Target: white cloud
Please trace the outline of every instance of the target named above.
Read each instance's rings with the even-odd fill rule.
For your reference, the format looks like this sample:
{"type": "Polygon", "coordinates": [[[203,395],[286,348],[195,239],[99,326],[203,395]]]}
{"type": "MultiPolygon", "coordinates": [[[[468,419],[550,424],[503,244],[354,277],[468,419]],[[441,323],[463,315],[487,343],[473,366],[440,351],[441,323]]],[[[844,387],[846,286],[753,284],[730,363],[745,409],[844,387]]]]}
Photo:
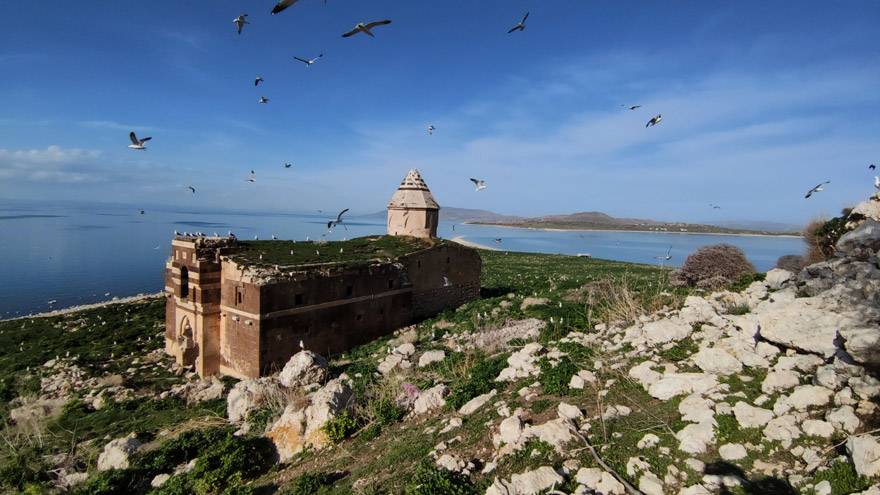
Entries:
{"type": "Polygon", "coordinates": [[[0,178],[31,182],[84,183],[101,182],[107,179],[95,167],[95,162],[102,154],[98,151],[69,148],[65,149],[52,144],[45,149],[17,150],[0,149],[0,178]]]}

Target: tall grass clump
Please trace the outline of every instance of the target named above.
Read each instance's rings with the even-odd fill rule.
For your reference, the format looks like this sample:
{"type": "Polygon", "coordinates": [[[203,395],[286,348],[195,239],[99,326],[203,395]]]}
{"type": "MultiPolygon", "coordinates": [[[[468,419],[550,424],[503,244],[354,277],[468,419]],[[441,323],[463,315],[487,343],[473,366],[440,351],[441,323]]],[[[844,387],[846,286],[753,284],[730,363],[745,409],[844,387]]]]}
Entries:
{"type": "Polygon", "coordinates": [[[673,277],[678,284],[708,289],[715,289],[738,281],[745,275],[750,275],[756,272],[755,268],[748,260],[742,250],[732,245],[726,244],[718,244],[699,248],[686,259],[681,269],[674,272],[673,277]]]}
{"type": "Polygon", "coordinates": [[[835,246],[840,237],[848,231],[846,224],[850,217],[849,210],[844,209],[841,216],[828,220],[822,219],[814,219],[804,228],[803,237],[806,244],[806,248],[805,261],[807,265],[824,261],[832,257],[835,252],[835,246]]]}

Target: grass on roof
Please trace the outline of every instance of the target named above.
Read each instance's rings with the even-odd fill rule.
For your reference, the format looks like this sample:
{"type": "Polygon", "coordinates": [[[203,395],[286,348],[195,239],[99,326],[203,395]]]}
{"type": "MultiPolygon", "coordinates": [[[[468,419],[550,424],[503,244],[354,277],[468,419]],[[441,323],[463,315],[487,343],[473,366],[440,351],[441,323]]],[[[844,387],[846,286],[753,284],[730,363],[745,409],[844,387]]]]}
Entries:
{"type": "Polygon", "coordinates": [[[394,259],[403,255],[433,246],[442,241],[400,236],[371,236],[342,241],[314,242],[293,241],[289,240],[239,241],[241,250],[229,256],[234,260],[247,265],[286,266],[326,263],[352,263],[394,259]]]}

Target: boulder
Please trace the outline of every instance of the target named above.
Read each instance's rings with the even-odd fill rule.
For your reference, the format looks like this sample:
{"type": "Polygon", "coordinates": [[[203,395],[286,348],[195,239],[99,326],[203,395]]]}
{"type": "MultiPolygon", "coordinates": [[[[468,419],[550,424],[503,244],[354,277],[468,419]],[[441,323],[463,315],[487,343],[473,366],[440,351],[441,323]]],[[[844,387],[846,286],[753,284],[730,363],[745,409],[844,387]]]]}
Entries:
{"type": "Polygon", "coordinates": [[[288,404],[282,415],[271,427],[266,435],[275,445],[281,462],[286,462],[307,447],[320,449],[329,444],[329,438],[322,428],[327,422],[352,406],[353,396],[350,379],[344,374],[328,382],[320,389],[306,396],[305,401],[295,401],[288,404]]]}
{"type": "Polygon", "coordinates": [[[773,419],[769,421],[763,431],[765,437],[771,440],[779,440],[785,448],[789,447],[793,439],[797,439],[801,436],[801,432],[797,425],[798,421],[796,417],[792,415],[785,415],[773,419]]]}
{"type": "Polygon", "coordinates": [[[717,347],[708,348],[703,346],[693,357],[694,363],[702,370],[706,372],[725,376],[738,373],[742,370],[742,363],[729,353],[724,350],[717,347]]]}
{"type": "Polygon", "coordinates": [[[833,391],[823,387],[814,385],[802,385],[795,388],[793,392],[788,397],[788,402],[791,406],[800,411],[808,410],[807,408],[824,406],[830,402],[833,395],[833,391]]]}
{"type": "Polygon", "coordinates": [[[849,433],[854,433],[860,424],[859,418],[855,415],[853,407],[849,405],[843,405],[843,406],[828,412],[824,418],[835,427],[849,433]]]}
{"type": "Polygon", "coordinates": [[[787,270],[776,268],[767,271],[764,281],[770,289],[775,290],[781,289],[786,283],[794,279],[794,274],[787,270]]]}
{"type": "Polygon", "coordinates": [[[642,327],[642,332],[647,342],[651,345],[657,345],[669,342],[681,340],[690,336],[693,331],[692,325],[676,317],[671,317],[647,323],[642,327]]]}
{"type": "Polygon", "coordinates": [[[874,219],[868,218],[853,230],[841,236],[836,245],[837,251],[851,257],[863,260],[880,251],[880,222],[874,219]]]}
{"type": "Polygon", "coordinates": [[[860,475],[868,477],[872,477],[880,475],[880,445],[876,437],[866,434],[851,436],[847,439],[846,445],[846,449],[851,458],[856,471],[860,475]]]}
{"type": "Polygon", "coordinates": [[[880,367],[880,352],[876,352],[880,347],[880,328],[876,326],[868,326],[849,328],[841,328],[840,335],[844,340],[844,347],[849,355],[857,362],[864,365],[874,367],[880,367]]]}
{"type": "Polygon", "coordinates": [[[97,469],[100,471],[105,471],[113,469],[127,469],[129,466],[129,457],[140,449],[141,444],[137,439],[135,434],[131,432],[128,436],[115,439],[106,444],[97,461],[97,469]]]}
{"type": "Polygon", "coordinates": [[[328,362],[321,356],[309,350],[302,350],[292,356],[285,365],[278,377],[280,383],[286,387],[291,387],[304,386],[321,383],[327,379],[328,375],[328,362]]]}
{"type": "Polygon", "coordinates": [[[708,445],[714,444],[715,440],[713,423],[709,422],[702,423],[690,424],[684,427],[683,429],[676,433],[676,437],[679,441],[679,450],[689,453],[696,454],[706,453],[708,445]]]}
{"type": "Polygon", "coordinates": [[[735,417],[742,428],[758,428],[766,426],[774,417],[774,413],[770,410],[753,406],[745,402],[741,401],[735,404],[733,409],[735,417]]]}
{"type": "Polygon", "coordinates": [[[667,400],[678,395],[682,395],[694,393],[701,394],[706,393],[714,389],[718,386],[717,378],[715,375],[703,373],[667,373],[658,381],[651,385],[648,389],[648,393],[655,398],[662,400],[667,400]]]}
{"type": "Polygon", "coordinates": [[[466,416],[472,414],[481,408],[498,393],[494,389],[488,393],[480,395],[472,399],[459,408],[458,413],[466,416]]]}
{"type": "Polygon", "coordinates": [[[425,390],[420,393],[413,404],[411,415],[418,415],[423,414],[435,409],[442,407],[445,403],[444,397],[449,393],[449,388],[442,384],[440,384],[425,390]]]}
{"type": "Polygon", "coordinates": [[[434,363],[442,361],[445,357],[445,350],[430,350],[423,353],[419,358],[418,363],[418,367],[424,367],[434,363]]]}
{"type": "Polygon", "coordinates": [[[239,423],[246,420],[249,413],[264,406],[271,397],[283,394],[281,387],[276,378],[271,377],[243,380],[234,385],[227,396],[227,415],[230,422],[239,423]]]}
{"type": "Polygon", "coordinates": [[[835,342],[840,328],[856,326],[858,322],[849,316],[837,312],[822,297],[803,297],[787,302],[780,302],[766,306],[760,315],[761,319],[760,336],[770,342],[812,353],[818,354],[826,358],[832,357],[837,349],[835,342]]]}
{"type": "Polygon", "coordinates": [[[546,466],[542,466],[535,470],[525,472],[518,474],[514,474],[509,481],[496,479],[486,491],[484,495],[537,495],[555,486],[559,486],[564,482],[564,478],[555,471],[552,467],[546,466]]]}
{"type": "Polygon", "coordinates": [[[613,475],[603,470],[596,468],[580,468],[577,472],[575,476],[576,481],[593,491],[605,495],[625,495],[626,491],[624,485],[619,482],[613,475]]]}
{"type": "Polygon", "coordinates": [[[801,426],[803,432],[807,435],[825,438],[830,438],[834,432],[834,426],[830,423],[825,421],[812,419],[804,420],[801,426]]]}
{"type": "Polygon", "coordinates": [[[723,460],[732,461],[743,459],[747,456],[747,451],[743,445],[736,443],[723,444],[719,449],[719,454],[723,460]]]}
{"type": "Polygon", "coordinates": [[[781,390],[785,390],[797,386],[800,382],[800,376],[797,372],[790,370],[775,370],[768,373],[762,383],[761,388],[764,393],[770,394],[781,390]]]}

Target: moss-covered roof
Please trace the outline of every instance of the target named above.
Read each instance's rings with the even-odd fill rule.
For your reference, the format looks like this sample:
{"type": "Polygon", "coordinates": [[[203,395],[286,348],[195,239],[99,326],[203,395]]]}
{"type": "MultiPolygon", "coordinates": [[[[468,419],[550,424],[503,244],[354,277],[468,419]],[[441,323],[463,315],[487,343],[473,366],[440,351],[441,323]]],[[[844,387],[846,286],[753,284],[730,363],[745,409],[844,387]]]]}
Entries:
{"type": "Polygon", "coordinates": [[[238,251],[228,254],[229,258],[244,265],[255,266],[290,266],[332,263],[355,264],[374,261],[394,259],[404,255],[436,245],[444,241],[412,237],[386,236],[362,237],[344,241],[311,242],[284,240],[238,241],[238,251]]]}

